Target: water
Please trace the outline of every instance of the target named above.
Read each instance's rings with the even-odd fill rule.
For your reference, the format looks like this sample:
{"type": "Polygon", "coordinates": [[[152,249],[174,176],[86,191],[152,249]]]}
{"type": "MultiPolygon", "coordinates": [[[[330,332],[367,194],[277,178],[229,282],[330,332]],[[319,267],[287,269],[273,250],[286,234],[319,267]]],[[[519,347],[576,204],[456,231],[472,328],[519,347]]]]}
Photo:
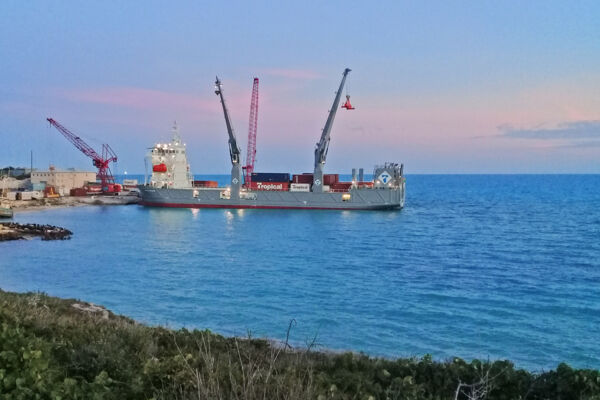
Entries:
{"type": "Polygon", "coordinates": [[[148,323],[191,328],[207,328],[228,335],[252,335],[283,339],[290,319],[297,320],[290,337],[299,346],[317,335],[317,343],[329,349],[361,351],[387,357],[431,354],[439,360],[449,357],[511,359],[520,367],[536,370],[554,368],[562,360],[576,367],[600,367],[600,176],[524,176],[408,176],[406,208],[400,212],[302,211],[280,210],[155,209],[139,207],[84,207],[17,213],[16,221],[58,224],[74,231],[72,240],[64,242],[29,241],[0,243],[0,288],[15,291],[40,290],[60,297],[74,297],[106,305],[110,309],[148,323]]]}

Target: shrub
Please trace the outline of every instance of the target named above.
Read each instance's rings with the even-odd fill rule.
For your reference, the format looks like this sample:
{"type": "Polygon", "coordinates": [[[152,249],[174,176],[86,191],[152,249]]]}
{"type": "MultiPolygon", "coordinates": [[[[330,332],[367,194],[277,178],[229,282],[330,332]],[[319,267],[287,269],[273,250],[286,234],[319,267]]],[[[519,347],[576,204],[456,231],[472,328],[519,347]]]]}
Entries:
{"type": "Polygon", "coordinates": [[[337,354],[292,348],[286,343],[279,344],[259,339],[226,338],[208,331],[171,330],[160,327],[148,327],[99,307],[73,300],[62,300],[37,293],[19,294],[0,291],[0,398],[9,399],[249,399],[454,399],[482,398],[502,400],[523,399],[593,399],[600,400],[600,375],[598,370],[578,370],[561,363],[556,370],[538,374],[515,368],[509,361],[466,361],[458,358],[440,362],[430,357],[390,360],[353,353],[337,354]]]}

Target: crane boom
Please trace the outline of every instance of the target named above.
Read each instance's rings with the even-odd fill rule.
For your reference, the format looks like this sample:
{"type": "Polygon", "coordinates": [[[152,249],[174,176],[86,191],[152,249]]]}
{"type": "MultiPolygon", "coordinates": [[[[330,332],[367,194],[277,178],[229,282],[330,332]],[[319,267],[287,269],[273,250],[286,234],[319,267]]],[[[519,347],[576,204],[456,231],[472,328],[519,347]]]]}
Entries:
{"type": "Polygon", "coordinates": [[[222,106],[229,138],[229,149],[232,166],[231,179],[231,190],[230,194],[232,199],[239,199],[239,195],[242,176],[240,160],[241,150],[238,145],[232,125],[228,110],[224,99],[221,81],[216,76],[215,87],[215,93],[219,96],[222,106]]]}
{"type": "Polygon", "coordinates": [[[258,118],[259,78],[254,78],[250,109],[249,121],[248,138],[247,150],[244,170],[244,182],[246,187],[251,187],[252,173],[254,168],[256,153],[257,122],[258,118]]]}
{"type": "Polygon", "coordinates": [[[109,190],[109,184],[114,184],[114,177],[113,177],[109,167],[109,162],[117,162],[117,156],[108,144],[102,144],[102,155],[99,154],[78,136],[52,118],[47,118],[47,121],[53,126],[79,150],[84,154],[93,160],[93,164],[98,170],[97,177],[101,182],[102,191],[108,192],[113,190],[109,190]]]}
{"type": "Polygon", "coordinates": [[[232,164],[238,164],[240,161],[241,150],[238,145],[236,137],[233,129],[228,110],[226,106],[223,94],[221,81],[216,76],[215,87],[215,92],[220,98],[224,114],[227,130],[229,137],[229,148],[231,160],[232,164]]]}
{"type": "Polygon", "coordinates": [[[73,133],[55,120],[51,118],[47,118],[47,121],[53,126],[66,138],[78,149],[83,153],[94,160],[94,166],[95,164],[95,160],[101,159],[101,156],[78,136],[73,133]]]}
{"type": "Polygon", "coordinates": [[[313,191],[319,192],[323,192],[322,182],[323,184],[323,166],[325,165],[330,139],[330,134],[333,123],[339,104],[346,78],[351,69],[347,68],[343,71],[343,75],[331,109],[321,135],[320,141],[316,144],[315,153],[315,160],[313,180],[313,191]]]}

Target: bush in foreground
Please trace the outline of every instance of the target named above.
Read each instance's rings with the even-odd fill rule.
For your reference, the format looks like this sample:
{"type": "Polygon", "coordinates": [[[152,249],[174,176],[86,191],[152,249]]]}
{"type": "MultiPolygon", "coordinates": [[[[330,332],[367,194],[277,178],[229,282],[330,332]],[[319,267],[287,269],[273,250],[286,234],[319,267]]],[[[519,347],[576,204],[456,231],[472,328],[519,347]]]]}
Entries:
{"type": "Polygon", "coordinates": [[[90,304],[55,298],[36,293],[17,294],[0,291],[0,399],[316,399],[563,399],[600,399],[600,373],[596,370],[576,370],[562,363],[556,370],[537,374],[516,368],[508,361],[467,361],[455,359],[444,362],[433,361],[429,355],[419,359],[386,360],[353,353],[333,354],[305,349],[293,349],[285,343],[276,345],[265,340],[226,338],[207,331],[170,330],[160,327],[148,327],[90,304]]]}

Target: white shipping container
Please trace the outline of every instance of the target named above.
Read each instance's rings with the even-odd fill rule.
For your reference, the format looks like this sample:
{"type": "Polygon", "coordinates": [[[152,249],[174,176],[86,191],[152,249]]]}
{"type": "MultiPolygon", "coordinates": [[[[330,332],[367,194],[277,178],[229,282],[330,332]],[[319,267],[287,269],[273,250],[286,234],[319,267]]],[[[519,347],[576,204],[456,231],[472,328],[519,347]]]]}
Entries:
{"type": "Polygon", "coordinates": [[[11,192],[8,192],[7,195],[8,200],[16,200],[16,198],[17,192],[13,192],[15,191],[11,192]]]}
{"type": "Polygon", "coordinates": [[[44,197],[44,193],[41,191],[32,191],[31,194],[32,199],[43,199],[44,197]]]}
{"type": "Polygon", "coordinates": [[[323,185],[323,191],[325,192],[329,192],[330,190],[330,186],[328,185],[323,185]]]}
{"type": "Polygon", "coordinates": [[[138,185],[138,180],[136,179],[124,179],[123,181],[123,185],[128,186],[134,186],[138,185]]]}
{"type": "Polygon", "coordinates": [[[32,193],[34,192],[23,191],[25,192],[20,192],[21,201],[22,200],[31,200],[32,198],[32,193]]]}
{"type": "Polygon", "coordinates": [[[292,183],[290,186],[290,191],[297,192],[309,192],[310,190],[310,184],[304,183],[292,183]]]}

